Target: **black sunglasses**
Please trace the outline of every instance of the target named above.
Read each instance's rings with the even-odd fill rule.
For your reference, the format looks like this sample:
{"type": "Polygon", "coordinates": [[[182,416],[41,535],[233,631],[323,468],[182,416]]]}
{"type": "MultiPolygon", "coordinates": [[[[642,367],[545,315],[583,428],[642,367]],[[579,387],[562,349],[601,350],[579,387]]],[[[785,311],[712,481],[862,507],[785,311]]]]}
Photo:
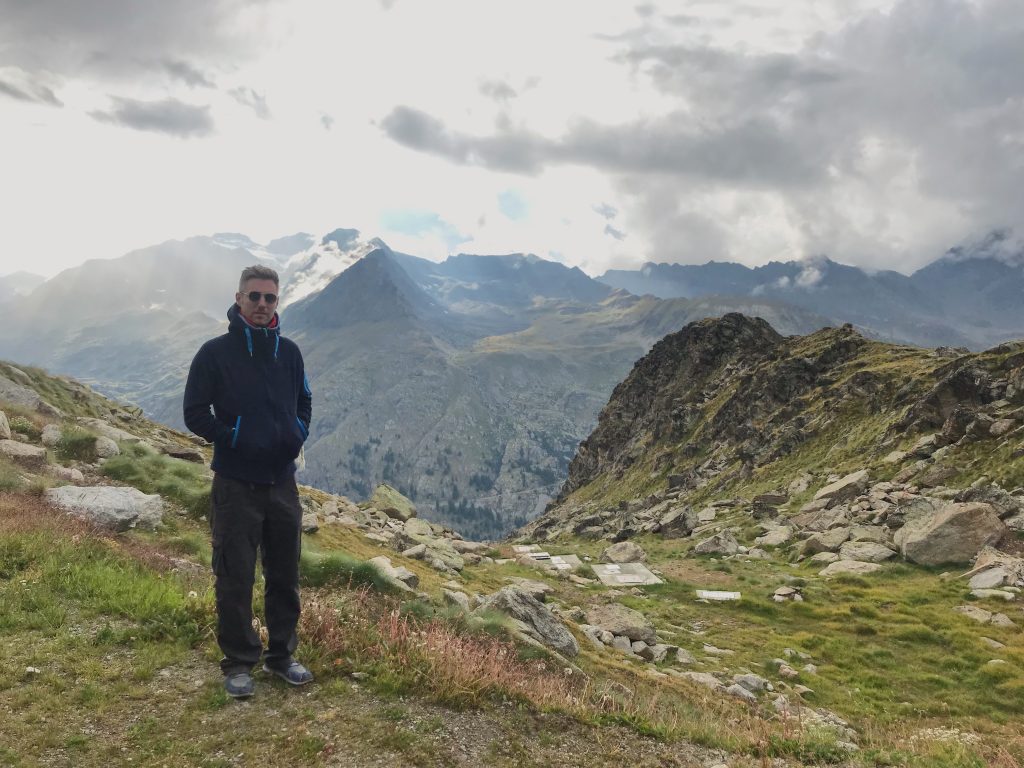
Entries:
{"type": "Polygon", "coordinates": [[[262,295],[268,305],[272,305],[276,303],[278,299],[278,295],[271,293],[262,293],[257,291],[253,291],[246,294],[249,300],[254,303],[258,303],[262,295]]]}

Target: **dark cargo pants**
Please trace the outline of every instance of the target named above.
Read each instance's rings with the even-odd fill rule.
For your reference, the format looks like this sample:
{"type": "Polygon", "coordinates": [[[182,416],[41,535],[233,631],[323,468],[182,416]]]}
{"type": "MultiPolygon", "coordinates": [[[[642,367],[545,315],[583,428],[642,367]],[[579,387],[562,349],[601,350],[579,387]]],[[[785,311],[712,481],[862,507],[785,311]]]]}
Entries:
{"type": "Polygon", "coordinates": [[[300,612],[298,569],[301,540],[301,508],[294,477],[275,485],[252,484],[215,474],[211,496],[212,559],[218,620],[217,640],[224,656],[220,665],[225,674],[251,670],[260,660],[263,649],[261,641],[253,626],[252,600],[257,552],[261,551],[265,588],[265,609],[269,643],[264,660],[268,665],[283,664],[290,658],[297,645],[296,627],[300,612]]]}

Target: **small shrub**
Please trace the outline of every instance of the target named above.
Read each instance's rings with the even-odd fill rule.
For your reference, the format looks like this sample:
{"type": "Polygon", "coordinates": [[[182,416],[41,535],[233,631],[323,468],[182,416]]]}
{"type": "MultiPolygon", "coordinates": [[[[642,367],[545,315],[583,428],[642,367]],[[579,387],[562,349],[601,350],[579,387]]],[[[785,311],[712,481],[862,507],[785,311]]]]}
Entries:
{"type": "Polygon", "coordinates": [[[142,445],[124,444],[120,455],[108,459],[103,465],[102,471],[107,476],[133,486],[146,493],[157,493],[180,504],[192,518],[196,519],[209,512],[211,487],[209,478],[201,466],[155,453],[142,445]]]}
{"type": "Polygon", "coordinates": [[[0,492],[19,490],[23,485],[23,481],[19,472],[14,465],[6,461],[0,461],[0,492]]]}
{"type": "Polygon", "coordinates": [[[326,555],[303,550],[300,561],[300,577],[303,584],[312,587],[320,587],[328,585],[336,585],[352,587],[369,587],[381,592],[393,592],[395,588],[390,583],[373,565],[344,554],[335,552],[326,555]]]}
{"type": "Polygon", "coordinates": [[[77,460],[89,462],[95,461],[96,457],[95,444],[96,436],[87,430],[71,425],[64,425],[61,430],[61,435],[55,447],[55,452],[60,459],[71,460],[77,460]]]}
{"type": "Polygon", "coordinates": [[[42,434],[42,429],[36,423],[25,416],[18,414],[9,417],[9,425],[12,431],[24,434],[34,441],[40,439],[42,434]]]}

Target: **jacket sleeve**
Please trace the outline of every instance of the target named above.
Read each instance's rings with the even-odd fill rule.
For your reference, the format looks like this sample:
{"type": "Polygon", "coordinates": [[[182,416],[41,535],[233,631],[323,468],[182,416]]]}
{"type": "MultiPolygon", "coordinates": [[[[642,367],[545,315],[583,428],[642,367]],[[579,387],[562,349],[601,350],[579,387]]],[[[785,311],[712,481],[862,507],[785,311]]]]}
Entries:
{"type": "Polygon", "coordinates": [[[183,403],[183,413],[185,424],[189,430],[212,443],[229,438],[233,430],[218,421],[210,410],[214,400],[216,383],[214,371],[208,359],[205,347],[199,350],[191,364],[185,388],[183,403]]]}
{"type": "Polygon", "coordinates": [[[297,408],[296,412],[298,416],[305,424],[308,432],[311,424],[312,410],[312,393],[304,369],[304,363],[300,352],[299,359],[299,369],[301,376],[301,384],[297,401],[297,408]]]}

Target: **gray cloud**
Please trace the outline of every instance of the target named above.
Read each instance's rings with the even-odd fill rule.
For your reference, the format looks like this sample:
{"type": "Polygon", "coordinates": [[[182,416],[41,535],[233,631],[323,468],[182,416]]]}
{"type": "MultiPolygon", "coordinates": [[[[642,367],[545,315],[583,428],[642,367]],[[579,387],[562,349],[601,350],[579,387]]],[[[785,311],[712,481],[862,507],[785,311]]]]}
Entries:
{"type": "Polygon", "coordinates": [[[750,119],[730,125],[694,126],[683,114],[672,114],[659,119],[609,127],[587,120],[577,121],[563,138],[554,140],[516,129],[501,130],[493,136],[475,137],[449,129],[439,119],[409,107],[398,107],[382,120],[382,129],[395,141],[413,149],[435,154],[460,164],[485,166],[498,170],[535,174],[546,164],[582,164],[618,173],[674,174],[714,181],[783,186],[806,184],[820,175],[813,148],[788,143],[785,132],[772,119],[750,119]]]}
{"type": "Polygon", "coordinates": [[[949,246],[1007,226],[1024,233],[1024,213],[1018,202],[1024,179],[1024,25],[1019,0],[898,0],[889,12],[865,12],[835,33],[808,38],[799,50],[759,53],[712,46],[693,34],[689,19],[663,18],[642,6],[639,27],[601,38],[617,49],[612,60],[621,63],[640,82],[649,82],[671,105],[663,115],[616,125],[580,118],[556,139],[504,124],[488,135],[469,135],[422,112],[399,106],[381,125],[395,142],[460,163],[535,175],[548,166],[571,163],[593,167],[611,174],[631,231],[642,230],[659,257],[666,259],[721,257],[748,261],[817,252],[864,266],[911,270],[943,253],[949,246]],[[743,227],[726,225],[739,217],[748,223],[743,227]],[[760,228],[770,225],[776,230],[762,238],[760,228]]]}
{"type": "Polygon", "coordinates": [[[618,214],[618,209],[611,205],[604,202],[598,205],[592,206],[593,210],[607,220],[613,220],[618,214]]]}
{"type": "Polygon", "coordinates": [[[53,90],[40,84],[32,84],[16,85],[5,80],[0,80],[0,93],[20,101],[44,104],[53,106],[62,107],[63,103],[58,99],[53,90]]]}
{"type": "Polygon", "coordinates": [[[164,70],[173,77],[183,82],[190,87],[198,87],[215,88],[216,84],[210,77],[192,65],[186,62],[178,60],[166,60],[160,63],[164,70]]]}
{"type": "Polygon", "coordinates": [[[626,235],[625,233],[615,228],[610,224],[606,224],[604,230],[604,234],[608,235],[612,237],[617,240],[621,241],[625,239],[626,235]]]}
{"type": "Polygon", "coordinates": [[[254,89],[246,87],[237,87],[226,92],[233,98],[241,104],[251,108],[260,119],[269,119],[270,112],[264,95],[257,92],[254,89]]]}
{"type": "Polygon", "coordinates": [[[330,131],[333,127],[335,123],[335,118],[329,114],[325,113],[321,113],[320,118],[321,123],[325,130],[330,131]]]}
{"type": "Polygon", "coordinates": [[[480,92],[486,97],[502,103],[515,98],[518,96],[517,91],[504,81],[496,80],[488,80],[480,83],[480,92]]]}
{"type": "Polygon", "coordinates": [[[110,111],[94,111],[89,114],[99,121],[127,127],[137,130],[155,132],[185,138],[206,136],[213,132],[214,127],[209,106],[201,106],[188,104],[175,99],[165,99],[161,101],[142,101],[116,97],[112,97],[113,107],[110,111]]]}
{"type": "MultiPolygon", "coordinates": [[[[237,23],[241,13],[252,21],[255,11],[269,0],[177,0],[173,2],[139,2],[135,0],[31,0],[0,0],[0,64],[14,64],[31,71],[45,70],[67,77],[80,77],[86,70],[105,76],[138,77],[140,62],[160,63],[189,61],[220,62],[229,65],[260,50],[262,42],[251,25],[237,23]]],[[[191,73],[179,67],[177,72],[164,69],[177,77],[193,76],[201,71],[191,65],[191,73]]]]}

